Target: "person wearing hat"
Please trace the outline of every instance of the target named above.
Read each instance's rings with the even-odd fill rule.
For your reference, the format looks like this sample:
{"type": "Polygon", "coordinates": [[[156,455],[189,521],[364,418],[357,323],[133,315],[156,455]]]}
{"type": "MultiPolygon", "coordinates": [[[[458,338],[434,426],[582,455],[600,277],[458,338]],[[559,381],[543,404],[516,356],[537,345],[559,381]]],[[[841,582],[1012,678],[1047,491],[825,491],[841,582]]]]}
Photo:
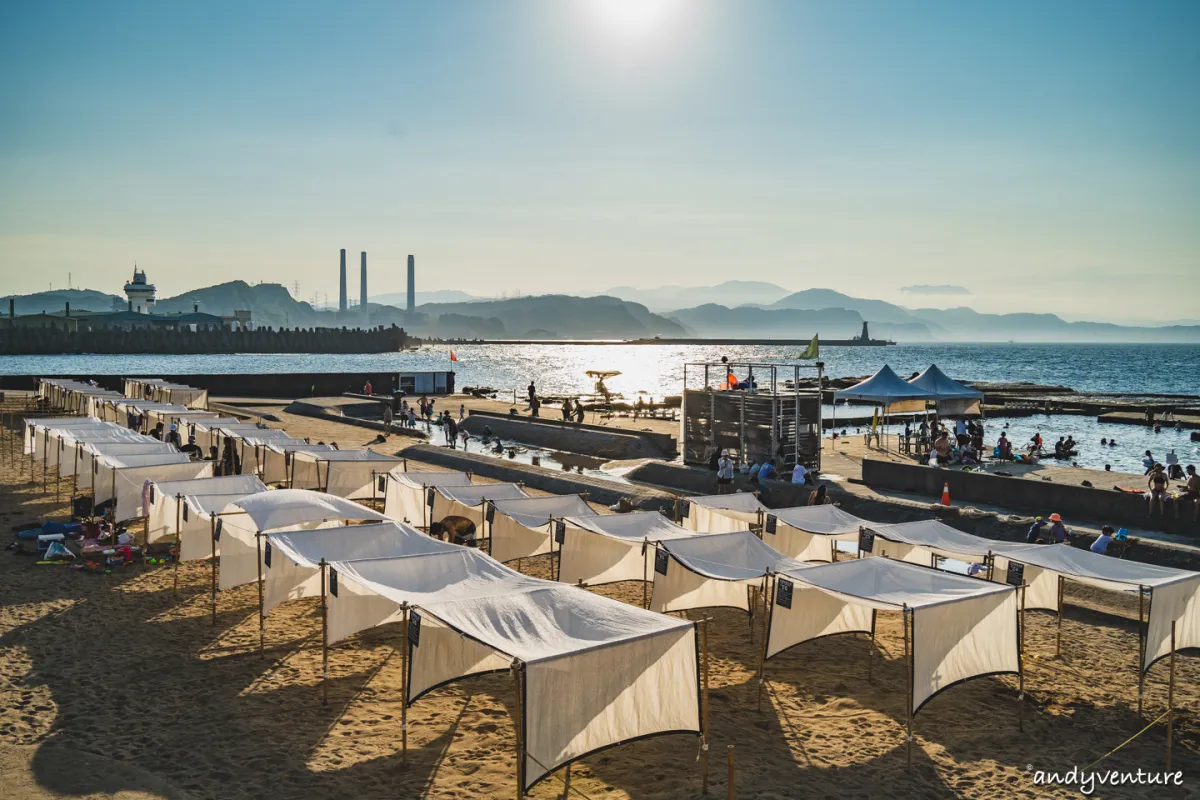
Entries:
{"type": "Polygon", "coordinates": [[[1051,525],[1049,533],[1052,543],[1059,544],[1066,542],[1068,534],[1061,517],[1058,513],[1052,513],[1049,518],[1051,525]]]}
{"type": "Polygon", "coordinates": [[[1043,537],[1043,533],[1048,523],[1043,518],[1038,516],[1027,532],[1026,543],[1036,544],[1043,537]]]}
{"type": "Polygon", "coordinates": [[[171,444],[177,448],[180,448],[182,443],[177,424],[173,423],[170,426],[166,439],[167,443],[171,444]]]}
{"type": "Polygon", "coordinates": [[[722,494],[728,492],[732,483],[734,468],[734,461],[730,458],[728,450],[722,450],[717,465],[717,493],[722,494]]]}

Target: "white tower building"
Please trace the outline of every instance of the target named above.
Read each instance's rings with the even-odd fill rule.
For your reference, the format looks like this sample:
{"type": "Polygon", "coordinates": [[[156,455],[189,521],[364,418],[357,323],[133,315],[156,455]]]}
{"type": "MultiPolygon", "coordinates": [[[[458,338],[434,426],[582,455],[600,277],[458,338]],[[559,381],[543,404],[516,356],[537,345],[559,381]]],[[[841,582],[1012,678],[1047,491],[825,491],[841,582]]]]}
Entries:
{"type": "Polygon", "coordinates": [[[124,290],[128,300],[129,310],[138,313],[150,313],[155,302],[156,292],[156,286],[147,282],[146,273],[137,269],[135,264],[133,279],[124,285],[124,290]]]}

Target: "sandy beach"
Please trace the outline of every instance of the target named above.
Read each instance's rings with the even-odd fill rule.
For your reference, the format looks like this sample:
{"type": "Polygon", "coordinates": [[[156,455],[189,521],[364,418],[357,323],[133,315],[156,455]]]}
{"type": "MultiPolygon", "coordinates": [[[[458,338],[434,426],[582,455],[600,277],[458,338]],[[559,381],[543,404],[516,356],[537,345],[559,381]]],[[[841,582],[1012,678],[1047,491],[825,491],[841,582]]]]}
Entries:
{"type": "MultiPolygon", "coordinates": [[[[0,559],[0,798],[510,798],[516,796],[512,681],[507,675],[474,678],[434,691],[410,707],[408,765],[401,757],[399,631],[378,628],[332,649],[328,705],[320,702],[320,627],[317,601],[292,601],[268,616],[266,658],[258,655],[254,586],[219,593],[217,626],[208,617],[210,567],[196,562],[182,566],[179,596],[173,595],[171,568],[135,565],[97,576],[5,553],[0,559]]],[[[745,616],[725,609],[708,612],[711,667],[711,796],[727,797],[727,747],[735,746],[737,794],[745,798],[920,796],[925,797],[1079,797],[1072,787],[1034,786],[1032,770],[1063,771],[1098,760],[1166,710],[1167,661],[1157,663],[1146,679],[1145,714],[1137,716],[1135,601],[1073,587],[1062,627],[1062,658],[1055,657],[1056,618],[1042,611],[1027,614],[1024,732],[1019,730],[1016,676],[978,678],[942,693],[916,715],[913,768],[906,769],[900,615],[881,613],[870,681],[866,637],[839,637],[807,643],[768,661],[761,712],[756,709],[756,673],[761,632],[752,633],[745,616]]],[[[678,735],[630,743],[583,759],[571,769],[571,797],[674,798],[702,796],[697,739],[678,735]]],[[[1097,790],[1102,797],[1184,796],[1200,775],[1200,731],[1191,712],[1199,696],[1200,661],[1183,655],[1177,659],[1175,766],[1185,774],[1185,789],[1142,786],[1097,790]]],[[[49,517],[63,519],[66,508],[29,481],[28,464],[0,467],[0,524],[11,526],[49,517]]],[[[1161,770],[1165,762],[1165,729],[1159,724],[1102,762],[1095,769],[1161,770]]],[[[357,447],[373,437],[364,429],[287,415],[281,424],[294,434],[357,447]]],[[[625,602],[641,603],[642,585],[627,582],[595,590],[625,602]]],[[[563,797],[562,770],[529,793],[534,798],[563,797]]],[[[524,560],[522,571],[549,578],[549,558],[524,560]]]]}

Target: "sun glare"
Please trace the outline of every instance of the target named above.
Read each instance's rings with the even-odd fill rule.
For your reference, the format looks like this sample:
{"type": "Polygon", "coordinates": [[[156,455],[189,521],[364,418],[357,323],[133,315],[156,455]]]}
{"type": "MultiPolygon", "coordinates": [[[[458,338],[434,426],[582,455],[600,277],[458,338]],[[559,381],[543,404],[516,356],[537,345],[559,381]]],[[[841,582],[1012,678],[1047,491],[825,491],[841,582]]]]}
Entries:
{"type": "Polygon", "coordinates": [[[669,28],[685,4],[687,0],[585,0],[585,5],[593,18],[613,34],[624,38],[637,39],[652,37],[669,28]]]}

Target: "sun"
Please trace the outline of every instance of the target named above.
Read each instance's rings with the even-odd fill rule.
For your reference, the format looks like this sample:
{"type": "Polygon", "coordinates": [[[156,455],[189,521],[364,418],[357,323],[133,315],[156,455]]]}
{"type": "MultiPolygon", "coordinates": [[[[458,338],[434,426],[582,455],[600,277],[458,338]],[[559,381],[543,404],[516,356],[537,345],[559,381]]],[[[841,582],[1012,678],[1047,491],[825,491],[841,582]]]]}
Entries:
{"type": "Polygon", "coordinates": [[[584,5],[589,13],[598,24],[604,27],[612,34],[623,38],[638,39],[653,37],[670,28],[672,24],[688,0],[584,0],[584,5]]]}

